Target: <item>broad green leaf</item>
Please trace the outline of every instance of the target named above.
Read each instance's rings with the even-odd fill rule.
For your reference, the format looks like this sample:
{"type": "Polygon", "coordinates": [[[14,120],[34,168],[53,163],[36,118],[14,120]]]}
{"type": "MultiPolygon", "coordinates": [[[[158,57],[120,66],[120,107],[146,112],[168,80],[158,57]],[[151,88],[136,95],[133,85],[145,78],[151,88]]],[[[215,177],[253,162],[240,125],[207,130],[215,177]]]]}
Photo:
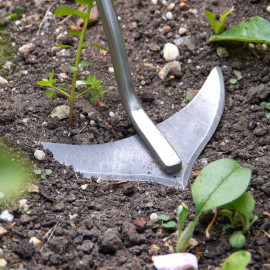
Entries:
{"type": "Polygon", "coordinates": [[[85,20],[87,15],[84,13],[76,9],[66,6],[61,6],[57,8],[54,12],[55,15],[63,16],[76,15],[80,17],[84,20],[85,20]]]}
{"type": "Polygon", "coordinates": [[[81,31],[75,30],[68,30],[68,33],[73,36],[80,36],[81,35],[81,31]]]}
{"type": "Polygon", "coordinates": [[[92,46],[100,49],[106,51],[108,51],[108,49],[100,45],[93,43],[89,44],[84,44],[83,47],[88,47],[92,46]]]}
{"type": "Polygon", "coordinates": [[[101,81],[98,80],[95,75],[89,75],[87,78],[88,82],[92,85],[99,85],[101,81]]]}
{"type": "Polygon", "coordinates": [[[54,47],[59,48],[73,48],[73,49],[75,48],[69,45],[65,45],[57,44],[59,45],[55,45],[54,47]]]}
{"type": "Polygon", "coordinates": [[[242,215],[244,216],[246,224],[250,224],[249,223],[253,216],[252,212],[254,208],[255,203],[253,198],[249,193],[245,192],[244,194],[237,199],[235,200],[231,203],[235,209],[237,211],[242,215]]]}
{"type": "Polygon", "coordinates": [[[15,13],[6,13],[4,17],[5,20],[9,20],[14,21],[18,19],[19,17],[19,15],[15,13]]]}
{"type": "Polygon", "coordinates": [[[177,252],[185,252],[189,244],[190,240],[192,237],[195,226],[195,224],[193,220],[192,222],[190,222],[184,231],[181,235],[181,236],[177,243],[177,252]]]}
{"type": "Polygon", "coordinates": [[[21,15],[24,14],[25,11],[22,7],[18,6],[15,8],[15,12],[17,15],[21,15]]]}
{"type": "Polygon", "coordinates": [[[54,96],[55,92],[55,90],[47,90],[45,93],[45,94],[48,98],[52,98],[54,96]]]}
{"type": "Polygon", "coordinates": [[[170,220],[170,216],[166,215],[159,215],[158,218],[159,221],[163,221],[166,222],[170,220]]]}
{"type": "Polygon", "coordinates": [[[237,231],[233,233],[230,237],[229,241],[232,247],[239,249],[243,247],[244,246],[246,242],[246,238],[245,237],[242,233],[241,231],[237,231]]]}
{"type": "Polygon", "coordinates": [[[242,251],[239,251],[235,252],[228,257],[224,262],[222,266],[222,270],[244,270],[250,261],[251,259],[251,253],[246,251],[240,250],[242,251]]]}
{"type": "Polygon", "coordinates": [[[90,5],[91,7],[91,9],[94,5],[93,6],[93,1],[91,0],[76,0],[76,3],[80,5],[90,5]]]}
{"type": "Polygon", "coordinates": [[[87,61],[81,61],[79,65],[81,67],[83,67],[91,65],[91,63],[87,61]]]}
{"type": "Polygon", "coordinates": [[[176,227],[176,222],[172,221],[168,222],[162,225],[162,227],[166,228],[167,229],[171,229],[176,227]]]}
{"type": "Polygon", "coordinates": [[[225,27],[225,24],[227,16],[234,11],[234,7],[232,7],[229,11],[224,14],[220,15],[219,16],[219,22],[217,22],[216,18],[218,17],[217,15],[211,12],[207,11],[205,11],[205,14],[211,26],[216,34],[220,34],[224,31],[225,27]]]}
{"type": "Polygon", "coordinates": [[[70,70],[74,72],[79,70],[78,69],[78,68],[74,66],[69,66],[70,70]]]}
{"type": "Polygon", "coordinates": [[[52,170],[51,169],[47,169],[46,168],[45,173],[47,176],[51,174],[52,174],[52,170]]]}
{"type": "Polygon", "coordinates": [[[182,231],[184,223],[186,220],[189,212],[188,209],[187,205],[184,203],[183,203],[179,206],[178,207],[177,211],[178,217],[178,239],[180,238],[182,231]]]}
{"type": "Polygon", "coordinates": [[[232,40],[244,42],[262,43],[270,45],[270,23],[266,20],[258,16],[256,16],[241,23],[225,31],[221,34],[219,35],[212,35],[209,40],[213,42],[215,41],[232,40]]]}
{"type": "Polygon", "coordinates": [[[211,163],[202,169],[200,173],[197,177],[192,187],[192,193],[196,209],[197,216],[203,211],[215,208],[226,204],[233,201],[242,195],[246,190],[251,179],[251,169],[241,167],[237,162],[231,159],[222,159],[211,163]]]}

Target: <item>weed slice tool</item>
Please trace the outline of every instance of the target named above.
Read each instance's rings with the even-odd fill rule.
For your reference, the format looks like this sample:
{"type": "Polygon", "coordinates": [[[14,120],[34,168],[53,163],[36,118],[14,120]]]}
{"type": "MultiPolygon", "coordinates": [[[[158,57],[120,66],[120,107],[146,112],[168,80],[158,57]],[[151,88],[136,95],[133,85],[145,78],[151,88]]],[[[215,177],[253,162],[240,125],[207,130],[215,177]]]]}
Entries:
{"type": "Polygon", "coordinates": [[[212,136],[221,118],[223,112],[225,96],[224,83],[222,73],[218,67],[214,68],[201,89],[194,99],[185,108],[157,126],[154,125],[143,109],[136,95],[134,88],[122,35],[112,0],[98,0],[97,4],[107,38],[119,91],[123,105],[138,135],[111,143],[95,145],[70,145],[45,142],[41,144],[53,153],[55,159],[68,166],[72,165],[75,170],[80,172],[87,177],[95,176],[110,180],[151,181],[184,189],[187,183],[194,163],[205,146],[212,136]]]}

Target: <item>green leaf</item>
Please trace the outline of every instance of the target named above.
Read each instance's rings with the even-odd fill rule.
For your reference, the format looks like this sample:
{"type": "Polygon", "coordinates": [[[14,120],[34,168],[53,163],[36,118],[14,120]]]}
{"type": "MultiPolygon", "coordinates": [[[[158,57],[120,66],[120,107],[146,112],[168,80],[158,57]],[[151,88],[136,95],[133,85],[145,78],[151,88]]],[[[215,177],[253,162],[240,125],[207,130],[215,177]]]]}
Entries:
{"type": "Polygon", "coordinates": [[[239,249],[241,248],[245,245],[246,241],[246,239],[244,235],[243,235],[241,231],[237,231],[233,233],[230,237],[229,241],[232,247],[235,248],[239,249]]]}
{"type": "Polygon", "coordinates": [[[244,42],[262,43],[270,45],[270,23],[266,20],[258,16],[256,16],[241,23],[227,30],[221,34],[219,35],[212,35],[209,40],[213,42],[216,41],[230,40],[234,40],[244,42]]]}
{"type": "Polygon", "coordinates": [[[238,251],[230,255],[224,262],[222,266],[222,270],[244,270],[250,261],[251,259],[251,253],[246,251],[240,250],[242,251],[238,251]]]}
{"type": "Polygon", "coordinates": [[[90,99],[91,101],[95,101],[99,99],[99,95],[98,94],[94,94],[90,99]]]}
{"type": "Polygon", "coordinates": [[[80,36],[81,35],[81,31],[75,30],[68,30],[68,33],[73,36],[80,36]]]}
{"type": "Polygon", "coordinates": [[[49,81],[52,81],[54,76],[54,70],[52,70],[49,76],[49,81]]]}
{"type": "Polygon", "coordinates": [[[159,222],[160,221],[166,222],[170,220],[170,216],[166,215],[159,215],[158,218],[159,222]]]}
{"type": "Polygon", "coordinates": [[[263,101],[260,105],[261,108],[264,109],[270,110],[270,103],[264,102],[263,101]]]}
{"type": "Polygon", "coordinates": [[[41,174],[41,170],[34,170],[34,172],[36,175],[40,175],[41,174]]]}
{"type": "Polygon", "coordinates": [[[162,227],[166,228],[167,229],[171,229],[176,227],[176,222],[172,221],[168,222],[162,225],[162,227]]]}
{"type": "Polygon", "coordinates": [[[270,119],[270,113],[266,113],[266,118],[269,119],[270,119]]]}
{"type": "Polygon", "coordinates": [[[93,43],[90,44],[84,44],[83,47],[88,47],[92,46],[100,49],[106,51],[107,51],[109,50],[104,47],[100,45],[93,43]]]}
{"type": "Polygon", "coordinates": [[[102,89],[98,91],[100,96],[106,93],[107,92],[109,91],[106,89],[102,89]]]}
{"type": "Polygon", "coordinates": [[[42,174],[41,177],[43,180],[46,179],[46,175],[44,174],[42,174]]]}
{"type": "Polygon", "coordinates": [[[20,16],[20,15],[24,14],[25,11],[22,7],[18,6],[15,8],[15,13],[20,16]]]}
{"type": "Polygon", "coordinates": [[[9,20],[13,21],[18,19],[19,17],[17,14],[13,13],[6,13],[4,17],[5,20],[9,20]]]}
{"type": "Polygon", "coordinates": [[[233,214],[232,211],[226,209],[222,209],[219,211],[219,215],[229,218],[232,218],[233,214]]]}
{"type": "Polygon", "coordinates": [[[47,90],[45,93],[45,94],[48,98],[52,98],[54,96],[55,92],[55,90],[49,89],[51,90],[47,90]]]}
{"type": "Polygon", "coordinates": [[[84,20],[85,20],[87,15],[84,13],[76,9],[66,6],[61,6],[57,8],[54,12],[55,15],[63,16],[76,15],[80,17],[84,20]]]}
{"type": "Polygon", "coordinates": [[[59,48],[70,48],[74,49],[74,47],[69,45],[65,45],[59,44],[58,45],[54,45],[54,47],[59,48]]]}
{"type": "Polygon", "coordinates": [[[51,86],[51,82],[50,82],[46,79],[42,79],[42,81],[38,81],[37,84],[37,85],[42,86],[51,86]]]}
{"type": "Polygon", "coordinates": [[[230,80],[231,85],[232,84],[236,84],[237,83],[237,79],[233,78],[231,79],[230,80]]]}
{"type": "Polygon", "coordinates": [[[183,230],[184,223],[186,220],[189,212],[188,209],[187,205],[184,203],[183,203],[179,206],[178,207],[177,211],[178,219],[178,239],[179,239],[182,233],[182,228],[183,230]]]}
{"type": "Polygon", "coordinates": [[[80,5],[90,5],[91,7],[91,9],[94,5],[93,6],[93,1],[91,0],[76,0],[76,3],[80,5]]]}
{"type": "Polygon", "coordinates": [[[79,70],[78,69],[78,68],[74,66],[69,66],[70,70],[74,72],[79,70]]]}
{"type": "Polygon", "coordinates": [[[226,224],[225,226],[224,224],[222,231],[223,229],[223,233],[224,233],[229,229],[234,229],[234,227],[230,224],[226,224]]]}
{"type": "Polygon", "coordinates": [[[81,61],[79,65],[80,68],[91,65],[91,63],[87,61],[81,61]]]}
{"type": "Polygon", "coordinates": [[[45,173],[47,176],[51,174],[52,174],[52,170],[51,169],[47,169],[46,168],[45,173]]]}
{"type": "Polygon", "coordinates": [[[190,222],[189,224],[181,235],[181,236],[177,243],[177,252],[185,252],[189,244],[190,240],[192,237],[195,226],[194,220],[193,222],[190,222]]]}
{"type": "Polygon", "coordinates": [[[89,75],[87,78],[88,82],[92,85],[95,86],[100,84],[102,82],[98,80],[95,75],[89,75]]]}
{"type": "Polygon", "coordinates": [[[251,179],[251,169],[241,167],[237,162],[231,159],[221,159],[211,163],[202,169],[200,173],[197,177],[192,187],[192,193],[195,205],[196,205],[196,215],[198,216],[201,212],[218,207],[233,201],[242,195],[246,190],[251,179]]]}
{"type": "MultiPolygon", "coordinates": [[[[254,208],[255,203],[253,198],[249,193],[245,192],[244,194],[237,199],[235,200],[231,203],[235,209],[239,214],[243,215],[244,219],[245,219],[245,223],[249,225],[251,220],[253,216],[252,212],[254,208]]],[[[249,229],[248,227],[247,229],[249,229]]]]}
{"type": "Polygon", "coordinates": [[[224,31],[225,27],[225,23],[228,15],[234,11],[234,7],[232,7],[229,11],[224,14],[220,15],[219,18],[219,22],[216,21],[216,19],[217,15],[211,12],[207,11],[205,11],[205,14],[211,26],[216,34],[220,34],[224,31]]]}

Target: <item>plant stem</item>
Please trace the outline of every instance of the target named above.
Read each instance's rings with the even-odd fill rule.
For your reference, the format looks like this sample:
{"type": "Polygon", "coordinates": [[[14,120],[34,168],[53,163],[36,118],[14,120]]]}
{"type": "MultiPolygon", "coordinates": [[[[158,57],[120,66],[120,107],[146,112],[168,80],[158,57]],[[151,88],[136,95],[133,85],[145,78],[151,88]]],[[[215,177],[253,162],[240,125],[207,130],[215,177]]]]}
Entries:
{"type": "Polygon", "coordinates": [[[70,112],[69,116],[68,127],[71,128],[73,119],[74,101],[75,99],[76,83],[79,70],[79,68],[80,58],[84,42],[85,35],[89,20],[89,16],[91,11],[92,5],[90,4],[89,3],[86,15],[86,20],[85,18],[84,23],[80,38],[80,40],[79,44],[75,61],[75,66],[77,69],[78,70],[74,71],[72,85],[70,97],[70,112]]]}
{"type": "Polygon", "coordinates": [[[210,239],[210,235],[209,232],[213,225],[216,220],[217,217],[220,210],[221,209],[217,209],[213,218],[207,227],[205,231],[206,235],[206,238],[209,239],[210,239]]]}

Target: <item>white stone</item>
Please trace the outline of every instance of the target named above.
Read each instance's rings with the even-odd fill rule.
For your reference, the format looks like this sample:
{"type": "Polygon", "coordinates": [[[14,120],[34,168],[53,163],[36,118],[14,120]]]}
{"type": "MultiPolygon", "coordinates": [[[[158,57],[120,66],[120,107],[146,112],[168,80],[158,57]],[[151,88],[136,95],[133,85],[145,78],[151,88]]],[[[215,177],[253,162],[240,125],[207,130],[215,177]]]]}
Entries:
{"type": "Polygon", "coordinates": [[[176,59],[179,55],[179,51],[176,45],[175,45],[171,43],[166,43],[163,50],[163,56],[166,61],[171,61],[176,59]]]}
{"type": "Polygon", "coordinates": [[[111,67],[107,70],[111,73],[114,73],[114,69],[115,68],[111,67]]]}
{"type": "Polygon", "coordinates": [[[33,243],[34,247],[37,248],[41,246],[42,245],[42,241],[35,237],[31,237],[29,241],[31,243],[33,243]]]}
{"type": "Polygon", "coordinates": [[[173,18],[172,11],[171,13],[170,11],[166,13],[166,17],[168,20],[172,20],[173,18]]]}
{"type": "Polygon", "coordinates": [[[93,120],[90,121],[90,126],[94,127],[96,124],[97,123],[93,120]]]}
{"type": "Polygon", "coordinates": [[[8,231],[2,227],[0,225],[0,237],[8,233],[8,231]]]}
{"type": "Polygon", "coordinates": [[[70,110],[69,106],[65,105],[60,105],[56,107],[52,112],[50,116],[53,118],[53,117],[57,117],[60,120],[67,118],[68,118],[70,110]]]}
{"type": "Polygon", "coordinates": [[[179,30],[179,34],[181,35],[185,35],[187,33],[187,29],[183,27],[180,27],[179,30]]]}
{"type": "Polygon", "coordinates": [[[7,264],[7,261],[3,258],[1,258],[0,261],[0,268],[6,268],[7,264]]]}
{"type": "Polygon", "coordinates": [[[11,70],[12,68],[13,63],[11,61],[7,61],[3,66],[4,69],[11,70]]]}
{"type": "Polygon", "coordinates": [[[19,204],[19,208],[23,208],[28,207],[27,203],[27,199],[23,199],[18,202],[19,204]]]}
{"type": "Polygon", "coordinates": [[[115,113],[113,112],[109,112],[109,116],[111,117],[115,117],[115,113]]]}
{"type": "Polygon", "coordinates": [[[26,44],[25,44],[18,49],[18,51],[22,54],[29,54],[35,47],[36,46],[32,43],[28,43],[26,44]]]}
{"type": "Polygon", "coordinates": [[[156,213],[152,213],[150,216],[150,220],[153,222],[157,222],[158,220],[158,215],[156,213]]]}
{"type": "Polygon", "coordinates": [[[56,52],[56,55],[62,57],[70,57],[71,53],[70,55],[70,50],[66,49],[61,49],[60,51],[56,52]]]}
{"type": "Polygon", "coordinates": [[[7,222],[11,222],[14,218],[14,216],[7,211],[9,210],[6,210],[2,212],[0,216],[0,220],[7,222]]]}
{"type": "Polygon", "coordinates": [[[266,51],[267,49],[267,44],[262,44],[261,48],[262,48],[263,51],[266,51]]]}
{"type": "Polygon", "coordinates": [[[76,87],[79,87],[85,85],[86,83],[82,81],[78,80],[77,82],[76,80],[76,87]]]}
{"type": "Polygon", "coordinates": [[[162,5],[166,6],[168,4],[167,0],[162,0],[162,5]]]}
{"type": "Polygon", "coordinates": [[[195,15],[197,15],[198,11],[199,10],[193,9],[189,9],[189,12],[195,15]]]}
{"type": "Polygon", "coordinates": [[[158,4],[158,0],[151,0],[151,1],[153,5],[157,5],[158,4]]]}
{"type": "Polygon", "coordinates": [[[34,155],[34,157],[38,160],[42,161],[45,160],[46,156],[44,152],[41,150],[35,150],[34,155]]]}
{"type": "Polygon", "coordinates": [[[255,47],[256,46],[252,43],[249,43],[248,46],[250,49],[254,49],[255,47]]]}
{"type": "Polygon", "coordinates": [[[266,9],[267,12],[270,13],[270,4],[266,9]]]}
{"type": "Polygon", "coordinates": [[[3,84],[8,84],[8,81],[4,78],[0,76],[0,85],[3,84]]]}
{"type": "Polygon", "coordinates": [[[83,184],[85,185],[81,185],[81,189],[84,190],[87,188],[88,184],[83,184]]]}

